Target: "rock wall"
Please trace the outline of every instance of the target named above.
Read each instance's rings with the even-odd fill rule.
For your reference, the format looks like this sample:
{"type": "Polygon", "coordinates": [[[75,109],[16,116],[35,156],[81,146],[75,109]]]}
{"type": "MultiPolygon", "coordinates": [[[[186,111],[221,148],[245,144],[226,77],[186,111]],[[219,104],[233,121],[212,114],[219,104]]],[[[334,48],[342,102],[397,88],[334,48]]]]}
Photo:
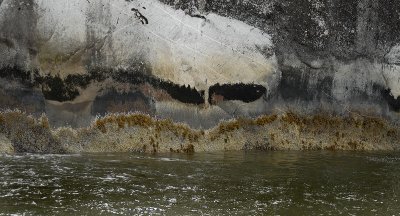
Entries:
{"type": "Polygon", "coordinates": [[[319,115],[323,113],[346,118],[354,114],[377,117],[398,126],[400,107],[400,4],[397,0],[247,0],[85,0],[54,1],[36,0],[1,0],[0,5],[0,104],[1,110],[18,109],[38,117],[45,113],[52,128],[68,126],[75,128],[84,128],[92,125],[96,117],[112,113],[140,112],[158,119],[169,119],[187,124],[193,129],[209,129],[218,125],[221,121],[236,118],[254,118],[267,114],[281,114],[293,112],[302,115],[319,115]]]}

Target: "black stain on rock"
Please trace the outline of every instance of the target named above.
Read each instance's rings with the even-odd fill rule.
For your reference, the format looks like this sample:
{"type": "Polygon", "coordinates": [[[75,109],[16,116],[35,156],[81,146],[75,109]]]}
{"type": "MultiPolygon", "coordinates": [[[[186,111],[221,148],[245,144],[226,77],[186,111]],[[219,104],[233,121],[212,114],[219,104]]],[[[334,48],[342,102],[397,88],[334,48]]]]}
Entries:
{"type": "Polygon", "coordinates": [[[16,80],[25,85],[29,86],[33,86],[32,74],[38,76],[38,71],[33,71],[33,72],[21,69],[20,67],[16,66],[10,67],[12,66],[8,66],[0,68],[0,76],[1,78],[5,78],[11,80],[16,80]]]}
{"type": "Polygon", "coordinates": [[[117,81],[122,83],[127,82],[133,84],[142,84],[147,83],[153,86],[153,87],[165,90],[171,97],[181,102],[190,104],[194,104],[198,105],[204,103],[204,91],[198,91],[194,88],[189,87],[191,86],[180,85],[154,77],[150,75],[146,75],[142,73],[131,71],[118,70],[114,73],[113,78],[117,81]]]}
{"type": "Polygon", "coordinates": [[[172,97],[177,100],[184,103],[194,104],[198,105],[204,103],[204,91],[198,91],[194,88],[191,88],[188,84],[188,86],[184,85],[182,86],[175,84],[171,82],[159,82],[157,86],[160,88],[165,90],[172,97]]]}
{"type": "Polygon", "coordinates": [[[72,100],[78,96],[79,96],[79,92],[77,88],[76,89],[74,85],[69,85],[62,79],[58,76],[50,76],[50,75],[43,77],[41,80],[42,91],[46,99],[50,100],[61,101],[68,101],[72,100]]]}
{"type": "Polygon", "coordinates": [[[221,84],[217,83],[209,88],[209,96],[208,100],[210,104],[214,104],[220,100],[238,100],[242,101],[246,103],[252,102],[260,98],[266,92],[266,88],[264,86],[255,84],[245,84],[241,83],[235,84],[221,84]]]}
{"type": "Polygon", "coordinates": [[[60,101],[60,102],[73,100],[75,98],[79,95],[79,88],[85,88],[93,79],[91,75],[69,75],[64,79],[57,75],[55,76],[49,75],[41,76],[37,70],[30,71],[22,69],[19,67],[16,66],[12,67],[6,67],[0,68],[0,78],[17,81],[25,86],[25,87],[32,88],[36,87],[41,88],[43,94],[46,99],[51,100],[60,101]]]}
{"type": "Polygon", "coordinates": [[[199,18],[205,20],[206,20],[206,17],[202,15],[198,14],[188,14],[192,17],[199,18]]]}
{"type": "Polygon", "coordinates": [[[63,80],[59,75],[51,76],[53,75],[39,76],[35,76],[34,81],[34,86],[41,87],[44,97],[48,100],[54,100],[59,102],[70,101],[74,99],[80,95],[79,89],[83,89],[87,87],[91,83],[93,79],[91,75],[83,75],[73,74],[68,76],[63,80]]]}

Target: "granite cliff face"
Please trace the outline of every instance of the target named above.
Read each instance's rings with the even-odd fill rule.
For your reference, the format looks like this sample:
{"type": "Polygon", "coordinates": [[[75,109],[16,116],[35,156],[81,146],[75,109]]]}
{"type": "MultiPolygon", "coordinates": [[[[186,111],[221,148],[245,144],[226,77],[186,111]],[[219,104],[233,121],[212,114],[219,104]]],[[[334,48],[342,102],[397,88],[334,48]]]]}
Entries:
{"type": "Polygon", "coordinates": [[[199,149],[208,150],[269,148],[277,149],[398,149],[400,98],[400,3],[395,0],[287,0],[99,0],[46,1],[42,0],[1,0],[0,5],[0,108],[4,111],[0,123],[0,131],[17,152],[24,151],[110,151],[116,148],[138,151],[155,151],[199,149]],[[31,147],[28,141],[20,142],[15,128],[22,128],[11,123],[12,117],[27,118],[32,125],[45,125],[47,137],[40,149],[31,147]],[[107,124],[117,124],[121,130],[126,127],[140,128],[144,131],[115,131],[116,139],[99,141],[81,134],[83,130],[106,134],[107,124]],[[154,127],[164,131],[160,125],[180,128],[179,123],[184,123],[190,133],[180,129],[171,139],[175,144],[168,148],[166,142],[152,137],[154,127]],[[148,115],[152,123],[144,124],[128,121],[135,111],[148,115]],[[259,125],[253,122],[266,116],[277,115],[272,126],[259,125]],[[239,119],[240,125],[234,124],[234,130],[226,130],[224,120],[239,119]],[[319,129],[307,124],[315,124],[324,129],[325,138],[313,136],[319,129]],[[114,143],[112,147],[101,144],[101,149],[83,147],[94,143],[114,143]],[[212,135],[216,130],[224,134],[219,142],[212,135]],[[386,136],[377,140],[371,128],[386,136]],[[18,109],[33,116],[20,117],[21,112],[8,110],[18,109]],[[61,127],[69,127],[70,132],[60,132],[61,127]],[[171,125],[158,123],[170,118],[171,125]],[[244,140],[239,139],[254,136],[259,138],[244,140]],[[72,143],[79,143],[82,148],[74,147],[72,143]],[[124,136],[136,138],[130,141],[124,136]],[[208,148],[206,143],[215,143],[208,148]],[[147,142],[151,148],[144,148],[147,142]]]}

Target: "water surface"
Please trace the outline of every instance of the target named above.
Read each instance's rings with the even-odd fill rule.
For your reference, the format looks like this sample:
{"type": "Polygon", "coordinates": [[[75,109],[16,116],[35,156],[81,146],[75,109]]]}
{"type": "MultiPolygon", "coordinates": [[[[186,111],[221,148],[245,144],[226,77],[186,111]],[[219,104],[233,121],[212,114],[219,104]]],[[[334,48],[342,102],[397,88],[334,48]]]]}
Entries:
{"type": "Polygon", "coordinates": [[[141,154],[88,154],[66,155],[0,155],[0,215],[18,214],[33,215],[160,215],[338,215],[398,215],[400,211],[399,199],[400,191],[400,153],[318,152],[302,152],[237,152],[197,153],[192,155],[172,154],[145,155],[141,154]]]}

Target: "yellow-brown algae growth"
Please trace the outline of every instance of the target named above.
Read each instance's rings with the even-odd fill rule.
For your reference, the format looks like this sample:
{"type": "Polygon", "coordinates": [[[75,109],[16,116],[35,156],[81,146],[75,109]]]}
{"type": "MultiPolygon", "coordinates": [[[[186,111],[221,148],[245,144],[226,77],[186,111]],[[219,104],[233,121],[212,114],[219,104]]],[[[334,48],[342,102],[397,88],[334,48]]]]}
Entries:
{"type": "Polygon", "coordinates": [[[8,111],[0,113],[0,132],[6,139],[11,141],[13,151],[64,152],[145,152],[149,153],[162,152],[176,152],[185,153],[238,150],[398,150],[400,145],[400,129],[380,117],[367,117],[359,115],[352,115],[343,117],[326,114],[319,114],[308,116],[292,113],[264,115],[254,119],[239,118],[221,122],[213,128],[206,130],[194,129],[185,124],[174,122],[168,119],[156,119],[144,114],[137,113],[119,114],[110,114],[104,117],[96,119],[90,127],[84,128],[51,128],[45,115],[37,119],[19,111],[8,111]]]}

